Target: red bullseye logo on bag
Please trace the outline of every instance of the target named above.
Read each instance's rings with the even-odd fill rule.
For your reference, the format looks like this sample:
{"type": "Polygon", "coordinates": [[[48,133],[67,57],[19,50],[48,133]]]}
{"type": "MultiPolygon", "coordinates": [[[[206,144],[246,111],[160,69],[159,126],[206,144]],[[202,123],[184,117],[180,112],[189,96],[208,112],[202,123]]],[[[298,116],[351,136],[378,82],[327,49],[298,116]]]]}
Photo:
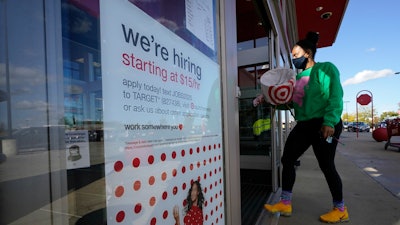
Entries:
{"type": "Polygon", "coordinates": [[[294,81],[292,79],[288,81],[287,84],[283,84],[276,86],[272,86],[268,88],[268,100],[271,104],[276,105],[286,104],[287,103],[291,101],[293,95],[294,81]]]}
{"type": "Polygon", "coordinates": [[[268,71],[261,76],[260,80],[262,92],[267,102],[273,105],[280,105],[289,103],[292,99],[295,82],[295,73],[292,69],[278,68],[280,69],[275,69],[268,71]]]}

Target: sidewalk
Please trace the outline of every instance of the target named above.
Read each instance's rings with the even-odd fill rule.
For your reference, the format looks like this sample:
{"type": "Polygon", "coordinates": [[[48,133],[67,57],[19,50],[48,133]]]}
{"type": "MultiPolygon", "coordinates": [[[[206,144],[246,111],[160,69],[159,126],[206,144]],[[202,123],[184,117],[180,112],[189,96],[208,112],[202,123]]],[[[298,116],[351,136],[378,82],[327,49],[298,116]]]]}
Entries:
{"type": "MultiPolygon", "coordinates": [[[[384,150],[384,142],[377,142],[373,140],[371,133],[359,133],[358,138],[356,133],[343,132],[341,139],[344,145],[339,144],[336,159],[336,166],[343,182],[344,199],[349,211],[350,220],[346,225],[400,225],[400,152],[395,148],[388,148],[388,150],[384,150]]],[[[330,210],[332,206],[330,193],[323,175],[319,168],[311,148],[301,158],[301,164],[297,171],[297,177],[293,192],[293,212],[291,217],[281,217],[267,213],[266,212],[267,222],[264,220],[263,224],[296,225],[316,225],[325,224],[319,221],[319,216],[324,213],[330,210]]]]}

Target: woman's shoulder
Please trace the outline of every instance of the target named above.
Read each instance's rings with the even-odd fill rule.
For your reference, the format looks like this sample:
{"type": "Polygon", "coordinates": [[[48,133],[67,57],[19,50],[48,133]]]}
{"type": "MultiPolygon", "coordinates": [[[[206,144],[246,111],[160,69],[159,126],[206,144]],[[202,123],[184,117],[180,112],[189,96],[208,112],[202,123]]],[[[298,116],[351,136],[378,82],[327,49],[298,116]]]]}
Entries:
{"type": "Polygon", "coordinates": [[[316,64],[316,68],[320,69],[318,70],[328,71],[332,71],[338,73],[339,73],[339,71],[335,64],[334,64],[331,62],[319,62],[317,63],[316,64]]]}

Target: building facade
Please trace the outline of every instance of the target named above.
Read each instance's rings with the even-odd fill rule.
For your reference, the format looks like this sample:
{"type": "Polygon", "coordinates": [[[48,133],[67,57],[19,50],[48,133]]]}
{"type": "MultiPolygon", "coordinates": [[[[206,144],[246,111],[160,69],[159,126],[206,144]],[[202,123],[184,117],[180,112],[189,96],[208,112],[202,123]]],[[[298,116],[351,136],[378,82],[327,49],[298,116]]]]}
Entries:
{"type": "MultiPolygon", "coordinates": [[[[107,0],[2,0],[0,6],[0,224],[165,224],[186,223],[191,215],[206,224],[257,224],[261,215],[261,208],[271,195],[279,191],[279,163],[284,141],[289,129],[283,129],[283,121],[290,121],[288,112],[276,110],[271,105],[253,106],[252,101],[261,92],[259,79],[267,71],[278,67],[291,68],[290,48],[307,29],[319,29],[323,23],[310,27],[300,12],[319,8],[313,5],[306,9],[301,1],[249,1],[209,0],[205,1],[183,0],[164,1],[126,0],[111,1],[107,0]]],[[[338,10],[339,20],[334,22],[339,25],[348,1],[343,1],[332,8],[338,10]]],[[[327,11],[322,9],[317,14],[326,22],[330,22],[323,16],[327,11]]],[[[327,33],[336,37],[337,26],[327,33]]],[[[334,38],[323,44],[327,47],[333,43],[334,38]]]]}

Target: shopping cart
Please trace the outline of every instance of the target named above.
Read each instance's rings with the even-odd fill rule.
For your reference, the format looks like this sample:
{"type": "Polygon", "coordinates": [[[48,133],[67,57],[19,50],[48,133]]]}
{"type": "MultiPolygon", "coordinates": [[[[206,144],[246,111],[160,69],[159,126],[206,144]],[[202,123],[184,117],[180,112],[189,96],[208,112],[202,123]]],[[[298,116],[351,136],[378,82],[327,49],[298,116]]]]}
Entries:
{"type": "Polygon", "coordinates": [[[388,139],[386,144],[385,145],[385,150],[389,147],[387,146],[397,147],[399,152],[400,152],[400,144],[399,142],[395,143],[391,141],[391,138],[394,136],[400,136],[400,118],[395,118],[393,119],[387,119],[386,122],[387,131],[388,139]]]}

